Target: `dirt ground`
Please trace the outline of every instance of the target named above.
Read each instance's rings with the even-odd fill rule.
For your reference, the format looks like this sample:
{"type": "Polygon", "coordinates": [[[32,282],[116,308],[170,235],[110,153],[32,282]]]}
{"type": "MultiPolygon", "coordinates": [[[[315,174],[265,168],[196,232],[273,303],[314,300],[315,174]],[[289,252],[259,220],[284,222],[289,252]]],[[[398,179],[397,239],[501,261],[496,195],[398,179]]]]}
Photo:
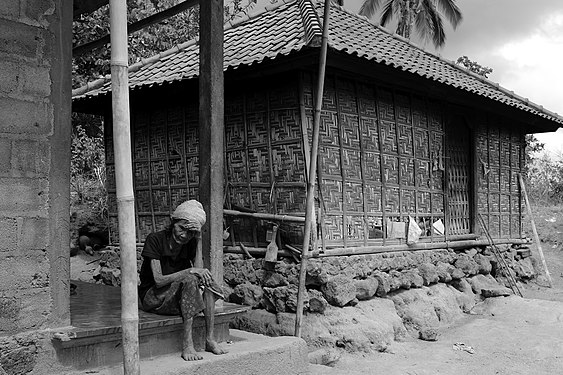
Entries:
{"type": "MultiPolygon", "coordinates": [[[[534,209],[534,217],[542,243],[542,247],[553,283],[553,288],[546,287],[547,283],[541,279],[521,286],[524,298],[514,296],[493,298],[477,306],[473,311],[451,326],[440,330],[437,342],[430,342],[413,339],[393,344],[389,352],[369,354],[345,353],[331,367],[319,365],[310,365],[312,375],[369,374],[398,375],[432,375],[437,374],[474,375],[563,374],[563,207],[538,207],[534,209]]],[[[539,261],[537,247],[533,246],[531,251],[539,261]]],[[[530,229],[528,234],[531,239],[533,234],[530,229]]],[[[524,226],[530,227],[527,219],[524,226]]]]}

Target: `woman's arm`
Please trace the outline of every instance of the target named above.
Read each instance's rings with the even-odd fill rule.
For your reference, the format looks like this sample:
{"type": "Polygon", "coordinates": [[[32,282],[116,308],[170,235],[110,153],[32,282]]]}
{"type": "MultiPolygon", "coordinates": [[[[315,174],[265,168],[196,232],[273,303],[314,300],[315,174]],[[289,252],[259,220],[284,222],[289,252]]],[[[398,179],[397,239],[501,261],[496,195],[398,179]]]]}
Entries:
{"type": "Polygon", "coordinates": [[[151,261],[151,267],[156,286],[159,288],[170,284],[175,281],[178,281],[190,274],[194,274],[200,278],[204,286],[209,286],[212,282],[212,277],[210,271],[204,268],[190,268],[163,276],[160,261],[161,260],[153,259],[151,261]]]}

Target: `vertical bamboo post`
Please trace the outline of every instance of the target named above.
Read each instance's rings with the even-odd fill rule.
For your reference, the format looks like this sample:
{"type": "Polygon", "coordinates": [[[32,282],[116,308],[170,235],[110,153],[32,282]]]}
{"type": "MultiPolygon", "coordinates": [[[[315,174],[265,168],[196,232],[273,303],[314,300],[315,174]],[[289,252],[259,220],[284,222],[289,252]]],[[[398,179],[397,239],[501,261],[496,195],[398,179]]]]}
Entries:
{"type": "Polygon", "coordinates": [[[534,217],[533,219],[531,208],[526,191],[523,179],[521,174],[519,174],[519,180],[523,196],[524,196],[526,205],[527,212],[530,218],[533,233],[535,242],[536,242],[541,261],[546,274],[546,278],[548,279],[550,289],[553,285],[552,279],[549,272],[543,252],[540,241],[535,224],[534,217]]]}
{"type": "Polygon", "coordinates": [[[128,78],[127,15],[126,0],[110,0],[111,70],[112,106],[116,177],[116,190],[118,209],[118,217],[121,258],[121,315],[124,375],[140,375],[138,331],[137,259],[136,250],[134,196],[133,190],[132,175],[128,78]]]}
{"type": "Polygon", "coordinates": [[[305,282],[308,257],[310,257],[309,250],[312,222],[314,219],[314,198],[318,152],[319,140],[320,118],[323,98],[326,61],[328,42],[328,33],[330,10],[330,0],[325,0],[324,7],[324,19],[320,58],[319,61],[319,69],[315,105],[312,144],[310,162],[310,167],[308,173],[306,207],[306,215],[304,229],[304,233],[300,271],[299,275],[295,330],[295,336],[301,337],[301,331],[303,312],[303,304],[305,289],[305,282]]]}

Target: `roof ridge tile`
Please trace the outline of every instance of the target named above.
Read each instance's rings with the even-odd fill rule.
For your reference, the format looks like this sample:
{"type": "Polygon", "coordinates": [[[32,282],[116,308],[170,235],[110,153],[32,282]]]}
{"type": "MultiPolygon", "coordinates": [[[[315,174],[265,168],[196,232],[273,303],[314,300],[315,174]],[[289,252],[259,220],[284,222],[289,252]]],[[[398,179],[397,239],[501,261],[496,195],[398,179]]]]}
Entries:
{"type": "Polygon", "coordinates": [[[303,26],[305,32],[304,35],[306,39],[304,44],[311,46],[320,46],[320,38],[322,38],[322,26],[318,15],[315,9],[315,5],[313,4],[312,0],[297,0],[301,19],[303,26]]]}

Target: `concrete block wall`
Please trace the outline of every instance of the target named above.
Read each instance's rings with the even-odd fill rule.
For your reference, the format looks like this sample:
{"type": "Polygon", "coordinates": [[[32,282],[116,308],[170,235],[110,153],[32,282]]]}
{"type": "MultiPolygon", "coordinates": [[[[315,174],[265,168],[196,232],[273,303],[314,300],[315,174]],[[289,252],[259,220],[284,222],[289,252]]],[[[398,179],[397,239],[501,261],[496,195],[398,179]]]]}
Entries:
{"type": "Polygon", "coordinates": [[[69,297],[69,195],[71,77],[72,2],[60,0],[3,0],[0,9],[0,340],[1,364],[10,354],[1,344],[11,336],[70,324],[69,297]]]}

